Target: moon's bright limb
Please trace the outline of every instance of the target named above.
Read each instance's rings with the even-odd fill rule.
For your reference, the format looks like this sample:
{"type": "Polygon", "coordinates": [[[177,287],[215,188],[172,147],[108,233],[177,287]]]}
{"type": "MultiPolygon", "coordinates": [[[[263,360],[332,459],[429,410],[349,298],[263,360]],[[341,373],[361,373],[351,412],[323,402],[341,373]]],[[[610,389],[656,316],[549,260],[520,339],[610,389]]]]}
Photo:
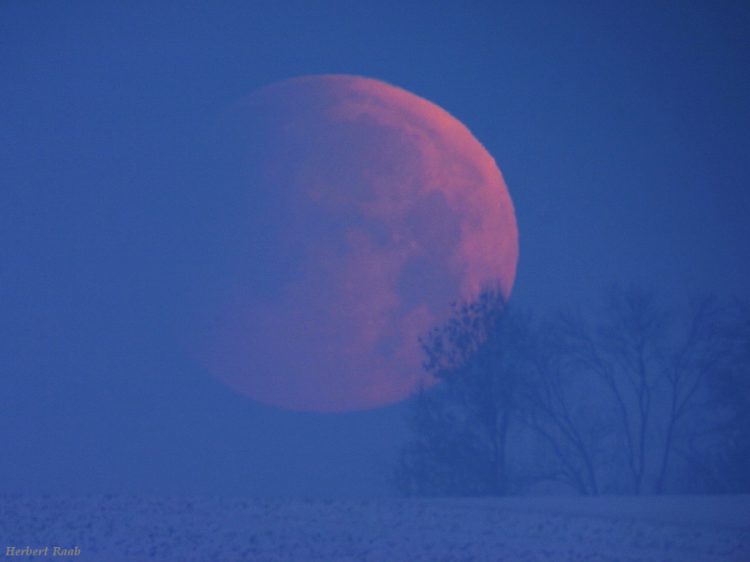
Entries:
{"type": "Polygon", "coordinates": [[[421,367],[421,350],[417,339],[448,316],[451,302],[475,296],[484,285],[498,283],[507,296],[512,289],[518,254],[517,227],[512,203],[500,171],[490,155],[463,124],[435,104],[384,82],[355,76],[327,75],[297,78],[275,84],[253,93],[228,114],[226,138],[234,163],[224,180],[246,193],[246,230],[235,274],[228,282],[203,354],[210,371],[234,389],[261,402],[296,410],[334,412],[379,407],[407,397],[419,382],[432,383],[421,367]]]}

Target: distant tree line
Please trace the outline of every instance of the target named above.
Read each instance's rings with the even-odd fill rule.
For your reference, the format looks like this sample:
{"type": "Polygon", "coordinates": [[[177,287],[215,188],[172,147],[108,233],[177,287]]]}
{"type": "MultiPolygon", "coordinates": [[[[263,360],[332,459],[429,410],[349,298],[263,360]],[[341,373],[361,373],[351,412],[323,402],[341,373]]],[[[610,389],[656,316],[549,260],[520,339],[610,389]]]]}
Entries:
{"type": "Polygon", "coordinates": [[[410,414],[411,440],[404,446],[394,473],[394,482],[400,492],[412,496],[451,495],[494,495],[572,492],[580,494],[750,493],[750,306],[742,302],[723,303],[711,298],[698,299],[683,307],[664,305],[653,292],[636,287],[613,289],[591,315],[567,313],[541,319],[509,307],[498,290],[485,290],[476,301],[456,305],[451,318],[423,337],[424,368],[441,382],[414,395],[410,414]]]}

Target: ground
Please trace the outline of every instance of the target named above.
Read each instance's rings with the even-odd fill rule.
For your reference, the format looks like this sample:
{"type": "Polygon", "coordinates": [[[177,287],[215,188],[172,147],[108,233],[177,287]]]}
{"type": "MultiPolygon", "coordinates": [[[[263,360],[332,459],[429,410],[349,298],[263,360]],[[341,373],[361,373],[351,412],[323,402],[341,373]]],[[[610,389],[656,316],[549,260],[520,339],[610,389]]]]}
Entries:
{"type": "Polygon", "coordinates": [[[0,556],[12,560],[66,560],[106,562],[159,560],[181,562],[195,561],[248,562],[430,561],[587,562],[745,562],[750,561],[750,496],[630,498],[563,498],[316,500],[211,498],[207,497],[165,498],[135,496],[47,497],[0,496],[0,556]],[[7,547],[49,548],[48,556],[7,556],[7,547]],[[53,546],[81,550],[78,556],[52,556],[53,546]]]}

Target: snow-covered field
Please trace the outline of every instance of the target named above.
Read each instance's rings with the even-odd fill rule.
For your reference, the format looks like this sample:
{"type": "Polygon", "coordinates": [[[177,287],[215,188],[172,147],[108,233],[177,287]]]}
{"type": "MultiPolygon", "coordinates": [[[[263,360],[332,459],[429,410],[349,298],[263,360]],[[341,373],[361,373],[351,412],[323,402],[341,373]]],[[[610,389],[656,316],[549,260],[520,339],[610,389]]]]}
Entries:
{"type": "Polygon", "coordinates": [[[180,562],[299,561],[406,561],[525,561],[656,562],[750,561],[750,496],[631,498],[535,498],[402,500],[252,500],[209,498],[155,498],[136,496],[102,496],[77,498],[0,496],[0,558],[11,560],[73,560],[103,562],[160,560],[180,562]],[[7,556],[7,547],[49,548],[47,556],[7,556]],[[53,556],[52,547],[79,548],[80,555],[69,557],[53,556]]]}

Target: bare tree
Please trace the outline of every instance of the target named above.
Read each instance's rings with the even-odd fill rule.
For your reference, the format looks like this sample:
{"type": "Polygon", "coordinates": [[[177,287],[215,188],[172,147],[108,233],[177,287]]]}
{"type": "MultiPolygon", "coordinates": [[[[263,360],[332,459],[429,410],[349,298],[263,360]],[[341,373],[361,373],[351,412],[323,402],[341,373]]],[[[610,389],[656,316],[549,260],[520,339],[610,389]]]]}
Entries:
{"type": "Polygon", "coordinates": [[[565,483],[583,495],[598,495],[600,491],[596,465],[597,447],[608,431],[608,424],[597,413],[597,409],[592,400],[582,399],[581,394],[586,391],[591,392],[591,383],[580,370],[576,369],[569,359],[570,350],[565,346],[562,332],[565,328],[560,322],[539,327],[535,333],[533,350],[529,357],[529,367],[522,389],[522,406],[524,422],[550,447],[558,466],[549,474],[550,478],[565,483]]]}
{"type": "Polygon", "coordinates": [[[519,488],[519,484],[536,484],[543,480],[562,482],[584,496],[608,492],[643,494],[691,489],[687,480],[679,481],[675,475],[701,474],[711,490],[726,491],[750,488],[750,374],[750,306],[740,305],[734,322],[727,321],[727,308],[708,298],[694,301],[682,315],[662,305],[653,292],[634,287],[612,290],[590,323],[581,315],[564,314],[547,323],[535,322],[528,316],[509,310],[499,291],[484,291],[477,301],[456,306],[450,320],[434,329],[421,341],[426,357],[424,366],[441,384],[421,391],[415,399],[411,422],[416,438],[404,449],[397,475],[402,492],[421,495],[442,494],[503,495],[519,488]],[[533,466],[523,465],[523,443],[544,457],[533,466]],[[511,478],[511,466],[522,466],[525,476],[511,478]]]}
{"type": "Polygon", "coordinates": [[[707,392],[711,377],[717,377],[723,369],[727,369],[732,359],[725,330],[723,326],[724,316],[723,311],[714,299],[705,298],[692,302],[686,321],[687,328],[683,334],[679,335],[662,373],[668,402],[665,406],[666,424],[655,484],[655,492],[659,494],[664,493],[671,459],[675,451],[677,434],[692,413],[705,415],[711,408],[707,392]]]}
{"type": "MultiPolygon", "coordinates": [[[[476,301],[455,306],[453,315],[448,322],[432,330],[421,342],[426,356],[425,369],[443,383],[436,389],[424,390],[417,397],[412,425],[419,437],[404,450],[399,471],[402,490],[418,490],[419,484],[405,485],[409,473],[414,481],[424,476],[427,483],[432,478],[418,468],[425,464],[433,464],[440,456],[451,474],[459,464],[472,471],[463,474],[465,489],[472,493],[503,495],[509,492],[508,447],[510,428],[517,409],[517,398],[522,365],[520,359],[526,336],[522,321],[507,312],[504,299],[500,290],[485,290],[476,301]]],[[[453,476],[447,475],[442,485],[449,494],[459,488],[449,482],[453,476]]],[[[434,489],[434,482],[425,486],[434,489]]]]}
{"type": "Polygon", "coordinates": [[[484,495],[488,493],[489,466],[485,452],[474,431],[461,419],[462,415],[448,395],[446,385],[428,389],[421,388],[414,398],[409,422],[416,437],[401,452],[400,461],[394,472],[394,485],[404,496],[461,495],[465,496],[484,495]]]}
{"type": "Polygon", "coordinates": [[[568,323],[566,335],[572,363],[579,368],[590,370],[602,381],[609,392],[624,440],[624,449],[627,467],[632,486],[631,493],[641,494],[647,469],[648,439],[652,413],[652,397],[661,367],[662,328],[665,321],[665,314],[657,305],[653,294],[638,288],[632,287],[626,290],[614,289],[609,293],[601,318],[605,319],[600,322],[595,330],[590,329],[581,321],[568,323]]]}
{"type": "Polygon", "coordinates": [[[736,360],[728,345],[725,310],[712,298],[694,300],[683,317],[659,303],[654,293],[637,287],[611,289],[595,329],[588,328],[583,321],[570,321],[565,332],[570,345],[572,360],[582,368],[594,373],[605,385],[622,438],[624,457],[632,493],[639,494],[649,491],[660,494],[666,491],[672,462],[680,440],[686,442],[709,427],[717,402],[709,400],[709,386],[736,360]]]}
{"type": "Polygon", "coordinates": [[[690,464],[693,478],[701,482],[709,491],[723,493],[750,493],[750,303],[736,300],[718,322],[715,366],[708,380],[708,400],[700,426],[691,436],[686,447],[680,451],[690,464]]]}

